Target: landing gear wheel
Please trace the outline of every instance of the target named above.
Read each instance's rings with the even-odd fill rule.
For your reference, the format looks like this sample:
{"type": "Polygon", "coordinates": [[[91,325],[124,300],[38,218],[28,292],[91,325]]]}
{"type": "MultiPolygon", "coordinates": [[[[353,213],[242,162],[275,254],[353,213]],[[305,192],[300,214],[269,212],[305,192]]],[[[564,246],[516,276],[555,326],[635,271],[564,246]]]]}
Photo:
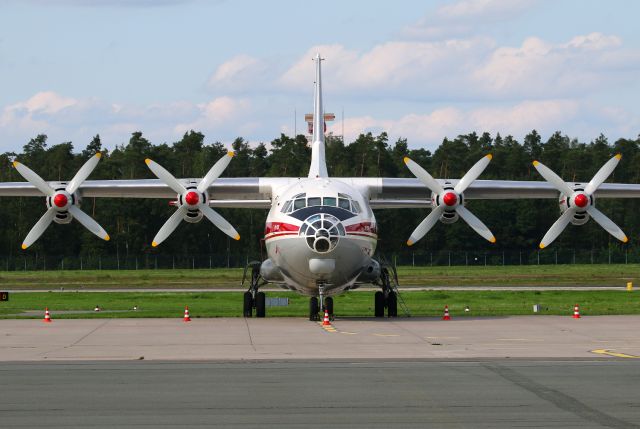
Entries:
{"type": "Polygon", "coordinates": [[[394,291],[390,291],[387,298],[387,313],[389,318],[393,317],[397,317],[397,296],[395,292],[394,291]]]}
{"type": "Polygon", "coordinates": [[[248,291],[244,293],[243,302],[243,316],[246,317],[252,317],[253,300],[252,293],[248,291]]]}
{"type": "Polygon", "coordinates": [[[264,292],[258,292],[256,295],[256,301],[255,305],[256,309],[256,317],[260,318],[264,318],[266,315],[266,297],[264,292]]]}
{"type": "Polygon", "coordinates": [[[380,317],[384,317],[384,296],[383,292],[379,291],[375,293],[375,308],[374,313],[375,317],[379,318],[380,317]]]}
{"type": "Polygon", "coordinates": [[[333,298],[331,297],[326,297],[324,301],[327,311],[331,320],[333,320],[334,311],[333,298]]]}
{"type": "Polygon", "coordinates": [[[318,298],[316,297],[311,297],[309,303],[309,320],[312,321],[318,321],[319,319],[318,313],[319,309],[318,298]]]}

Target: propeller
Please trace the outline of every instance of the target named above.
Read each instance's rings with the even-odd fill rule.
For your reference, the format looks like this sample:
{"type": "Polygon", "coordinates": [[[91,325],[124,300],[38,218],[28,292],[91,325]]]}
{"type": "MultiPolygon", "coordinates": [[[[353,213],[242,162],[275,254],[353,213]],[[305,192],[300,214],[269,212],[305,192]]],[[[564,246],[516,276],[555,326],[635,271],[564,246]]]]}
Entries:
{"type": "Polygon", "coordinates": [[[166,239],[177,227],[184,218],[191,212],[198,212],[208,219],[218,228],[223,232],[235,240],[239,240],[240,236],[231,224],[215,211],[209,207],[208,202],[207,190],[212,183],[222,174],[229,164],[235,153],[230,151],[224,157],[217,161],[198,184],[197,187],[186,187],[162,166],[150,159],[146,159],[145,162],[151,171],[164,183],[179,195],[177,203],[178,208],[157,233],[152,242],[152,246],[156,247],[166,239]]]}
{"type": "Polygon", "coordinates": [[[30,230],[22,245],[22,249],[26,249],[36,241],[53,221],[60,223],[68,223],[74,217],[86,228],[95,235],[107,241],[111,238],[99,224],[77,206],[79,198],[75,193],[96,167],[102,155],[98,152],[87,161],[64,188],[54,188],[46,182],[36,173],[25,165],[17,161],[13,161],[13,166],[20,175],[46,196],[47,211],[30,230]]]}
{"type": "Polygon", "coordinates": [[[409,169],[432,193],[432,202],[433,208],[431,212],[418,226],[411,235],[407,243],[409,247],[419,240],[446,214],[456,214],[461,218],[475,231],[484,238],[492,243],[496,242],[495,237],[482,221],[467,209],[463,205],[464,192],[480,175],[488,165],[492,158],[490,153],[476,163],[453,188],[449,186],[444,187],[419,165],[406,156],[403,160],[409,169]]]}
{"type": "MultiPolygon", "coordinates": [[[[574,218],[575,214],[588,214],[602,227],[613,236],[619,240],[626,243],[629,237],[610,219],[595,207],[595,200],[594,193],[598,188],[611,174],[618,164],[621,158],[621,154],[617,154],[604,164],[587,185],[583,189],[578,187],[573,188],[550,169],[538,161],[533,161],[533,165],[546,181],[552,184],[561,194],[560,201],[565,210],[560,217],[551,227],[543,238],[539,246],[541,250],[551,244],[574,218]]],[[[579,224],[586,222],[587,218],[579,224]]]]}

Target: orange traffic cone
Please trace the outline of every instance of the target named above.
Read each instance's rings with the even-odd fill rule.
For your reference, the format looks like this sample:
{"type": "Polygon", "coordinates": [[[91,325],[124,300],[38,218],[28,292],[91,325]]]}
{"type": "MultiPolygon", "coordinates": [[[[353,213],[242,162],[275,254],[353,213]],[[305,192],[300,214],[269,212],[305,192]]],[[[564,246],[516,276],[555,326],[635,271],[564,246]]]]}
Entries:
{"type": "Polygon", "coordinates": [[[329,318],[328,310],[326,309],[325,309],[323,321],[322,326],[331,326],[331,324],[329,318]]]}
{"type": "Polygon", "coordinates": [[[50,316],[50,312],[49,312],[48,308],[49,307],[45,308],[45,315],[43,321],[43,322],[50,323],[52,322],[52,320],[50,316]]]}
{"type": "Polygon", "coordinates": [[[445,305],[444,314],[442,318],[442,320],[451,320],[449,312],[448,305],[445,305]]]}
{"type": "Polygon", "coordinates": [[[191,321],[189,313],[188,306],[185,306],[184,316],[183,321],[185,322],[189,322],[191,321]]]}
{"type": "Polygon", "coordinates": [[[579,305],[575,303],[573,317],[574,319],[578,319],[580,318],[579,305]]]}

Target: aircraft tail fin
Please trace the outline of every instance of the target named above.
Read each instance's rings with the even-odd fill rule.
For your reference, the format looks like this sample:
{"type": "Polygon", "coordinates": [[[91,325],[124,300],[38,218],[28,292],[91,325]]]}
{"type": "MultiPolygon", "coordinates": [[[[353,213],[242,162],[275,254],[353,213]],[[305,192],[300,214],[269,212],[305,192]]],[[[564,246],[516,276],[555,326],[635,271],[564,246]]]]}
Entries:
{"type": "Polygon", "coordinates": [[[313,124],[312,153],[311,163],[309,171],[308,177],[312,178],[319,177],[328,177],[325,156],[325,139],[324,135],[325,127],[322,99],[321,70],[321,58],[318,53],[315,58],[316,64],[316,75],[314,97],[313,124]]]}

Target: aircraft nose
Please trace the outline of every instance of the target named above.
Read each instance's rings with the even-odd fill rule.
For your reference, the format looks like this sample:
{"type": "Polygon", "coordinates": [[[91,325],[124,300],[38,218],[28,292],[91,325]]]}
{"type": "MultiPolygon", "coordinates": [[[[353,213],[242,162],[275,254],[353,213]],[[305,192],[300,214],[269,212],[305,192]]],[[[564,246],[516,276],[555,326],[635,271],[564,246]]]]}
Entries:
{"type": "Polygon", "coordinates": [[[317,213],[307,218],[304,222],[300,229],[300,235],[306,237],[306,242],[310,249],[317,253],[323,254],[331,252],[338,244],[340,237],[345,235],[345,231],[344,227],[340,221],[332,215],[325,213],[317,213]]]}

